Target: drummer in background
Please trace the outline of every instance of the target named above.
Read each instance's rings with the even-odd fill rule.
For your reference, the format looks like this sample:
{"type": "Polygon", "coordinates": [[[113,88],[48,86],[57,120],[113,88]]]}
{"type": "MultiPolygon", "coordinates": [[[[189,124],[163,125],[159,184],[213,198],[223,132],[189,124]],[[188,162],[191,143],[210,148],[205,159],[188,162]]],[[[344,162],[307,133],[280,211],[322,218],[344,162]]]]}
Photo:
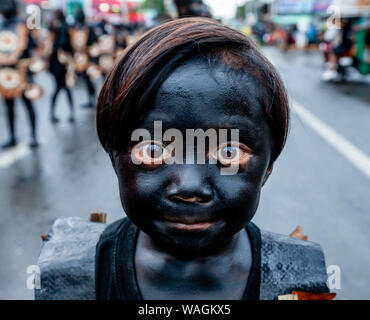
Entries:
{"type": "Polygon", "coordinates": [[[74,53],[74,60],[77,73],[83,78],[87,86],[88,92],[88,103],[82,106],[85,107],[95,107],[95,88],[86,71],[90,63],[91,58],[89,54],[88,48],[97,42],[97,37],[92,27],[88,25],[86,21],[84,12],[80,8],[76,15],[76,23],[74,27],[70,29],[71,41],[72,46],[74,53]]]}
{"type": "Polygon", "coordinates": [[[111,26],[102,15],[97,15],[96,17],[96,21],[94,24],[94,29],[95,33],[98,38],[103,35],[109,34],[112,32],[112,28],[111,26]]]}
{"type": "Polygon", "coordinates": [[[128,45],[128,32],[122,24],[118,24],[114,26],[114,34],[116,50],[117,50],[121,51],[118,53],[121,53],[128,45]]]}
{"type": "Polygon", "coordinates": [[[64,89],[67,94],[70,110],[69,122],[75,122],[74,111],[74,105],[71,91],[67,85],[66,77],[67,73],[67,65],[66,61],[60,61],[62,52],[66,56],[72,56],[72,49],[68,28],[64,14],[61,10],[56,10],[54,13],[54,18],[50,26],[50,35],[53,43],[50,58],[49,70],[53,76],[55,81],[55,90],[51,100],[51,107],[50,118],[52,123],[60,122],[55,113],[56,105],[56,99],[61,90],[64,89]]]}
{"type": "Polygon", "coordinates": [[[16,145],[17,141],[15,130],[15,111],[14,113],[15,98],[21,96],[25,106],[30,124],[31,132],[31,136],[30,147],[34,148],[38,146],[38,142],[36,132],[36,115],[30,99],[26,97],[25,92],[28,80],[29,72],[19,66],[20,61],[31,57],[30,51],[33,46],[33,42],[31,37],[25,24],[17,18],[17,6],[15,0],[0,0],[0,12],[3,18],[0,24],[0,93],[5,101],[7,113],[7,118],[10,140],[1,146],[2,149],[7,149],[16,145]]]}
{"type": "MultiPolygon", "coordinates": [[[[114,29],[111,23],[106,21],[104,17],[102,17],[99,23],[95,29],[96,33],[98,36],[97,44],[98,54],[95,54],[95,59],[91,61],[97,66],[100,72],[104,79],[106,75],[111,69],[113,67],[116,56],[116,41],[114,29]]],[[[90,50],[90,55],[93,56],[93,50],[90,50]]]]}

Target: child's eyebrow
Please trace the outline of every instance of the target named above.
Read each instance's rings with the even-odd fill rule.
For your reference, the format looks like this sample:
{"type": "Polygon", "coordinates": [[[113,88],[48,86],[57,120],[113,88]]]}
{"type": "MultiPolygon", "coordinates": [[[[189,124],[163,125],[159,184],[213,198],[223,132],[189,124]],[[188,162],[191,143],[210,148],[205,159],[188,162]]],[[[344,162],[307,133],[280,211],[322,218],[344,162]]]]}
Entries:
{"type": "Polygon", "coordinates": [[[242,113],[236,113],[238,114],[233,114],[231,115],[227,114],[223,114],[218,121],[209,121],[208,124],[210,128],[220,129],[224,128],[229,129],[237,129],[254,130],[256,129],[256,125],[255,120],[254,120],[250,117],[242,113]]]}
{"type": "Polygon", "coordinates": [[[151,130],[152,129],[154,129],[154,121],[162,121],[162,124],[164,127],[165,123],[170,123],[173,119],[167,113],[161,112],[157,112],[152,114],[151,114],[143,121],[142,126],[146,127],[151,130]]]}

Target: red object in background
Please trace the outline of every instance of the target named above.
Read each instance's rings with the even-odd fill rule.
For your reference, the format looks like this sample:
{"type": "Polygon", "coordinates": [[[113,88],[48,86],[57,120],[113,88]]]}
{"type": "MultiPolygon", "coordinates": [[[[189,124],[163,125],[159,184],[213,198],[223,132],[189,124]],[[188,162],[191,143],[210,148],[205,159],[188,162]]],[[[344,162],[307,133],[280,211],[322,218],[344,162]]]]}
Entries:
{"type": "Polygon", "coordinates": [[[128,18],[130,22],[139,23],[145,22],[145,18],[142,12],[136,11],[134,10],[141,4],[139,4],[136,2],[129,1],[127,2],[128,14],[128,18]]]}
{"type": "Polygon", "coordinates": [[[336,297],[336,293],[322,293],[300,292],[294,291],[293,290],[292,295],[297,295],[298,300],[332,300],[336,297]]]}
{"type": "Polygon", "coordinates": [[[145,22],[145,18],[143,14],[140,12],[129,12],[128,17],[130,22],[140,23],[145,22]]]}

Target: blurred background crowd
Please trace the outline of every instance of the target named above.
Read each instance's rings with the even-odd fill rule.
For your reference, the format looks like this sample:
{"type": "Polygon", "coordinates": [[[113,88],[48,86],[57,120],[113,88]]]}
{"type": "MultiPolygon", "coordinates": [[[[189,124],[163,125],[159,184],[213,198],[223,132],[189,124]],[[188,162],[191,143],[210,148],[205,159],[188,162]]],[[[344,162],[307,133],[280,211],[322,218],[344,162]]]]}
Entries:
{"type": "Polygon", "coordinates": [[[61,216],[77,216],[88,219],[90,212],[108,212],[108,223],[123,216],[114,174],[108,159],[99,145],[95,130],[95,106],[98,93],[105,76],[121,53],[146,31],[168,20],[189,16],[210,17],[241,31],[251,37],[280,72],[288,90],[292,106],[292,126],[287,145],[263,191],[261,205],[254,221],[263,229],[288,234],[299,224],[311,240],[320,243],[324,249],[328,265],[337,265],[341,271],[338,298],[370,299],[368,268],[370,264],[369,230],[370,226],[370,89],[370,0],[110,0],[0,0],[0,244],[0,299],[33,299],[32,291],[27,288],[27,268],[36,263],[41,245],[41,235],[46,233],[55,219],[61,216]]]}

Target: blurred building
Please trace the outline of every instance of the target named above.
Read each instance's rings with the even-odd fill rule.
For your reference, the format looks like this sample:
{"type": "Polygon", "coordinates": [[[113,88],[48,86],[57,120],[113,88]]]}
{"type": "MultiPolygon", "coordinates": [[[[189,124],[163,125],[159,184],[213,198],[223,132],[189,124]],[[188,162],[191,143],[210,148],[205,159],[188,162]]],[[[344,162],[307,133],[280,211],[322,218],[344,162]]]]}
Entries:
{"type": "Polygon", "coordinates": [[[370,0],[275,0],[272,5],[272,13],[274,22],[279,24],[294,23],[298,23],[303,20],[310,22],[317,16],[328,16],[336,13],[342,17],[352,17],[369,16],[370,12],[370,0]]]}
{"type": "Polygon", "coordinates": [[[370,16],[370,0],[247,0],[239,6],[237,10],[237,18],[248,19],[248,15],[252,15],[259,20],[270,20],[278,24],[297,24],[304,20],[310,22],[315,16],[327,16],[333,13],[328,8],[335,6],[336,9],[343,17],[370,16]]]}

